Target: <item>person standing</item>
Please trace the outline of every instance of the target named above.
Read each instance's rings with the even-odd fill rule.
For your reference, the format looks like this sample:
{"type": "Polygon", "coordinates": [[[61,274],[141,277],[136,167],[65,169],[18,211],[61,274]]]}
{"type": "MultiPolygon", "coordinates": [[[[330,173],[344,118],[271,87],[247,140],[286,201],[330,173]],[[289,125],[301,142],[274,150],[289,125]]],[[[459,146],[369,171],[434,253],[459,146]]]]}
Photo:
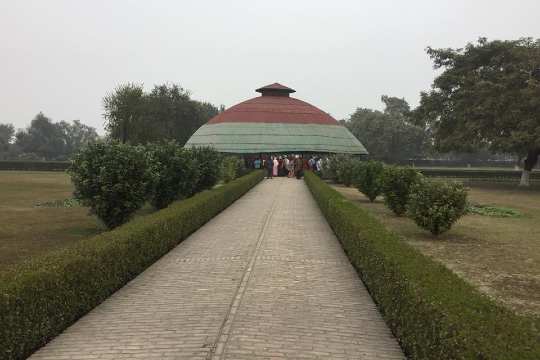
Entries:
{"type": "Polygon", "coordinates": [[[313,156],[312,155],[308,161],[309,170],[313,170],[315,167],[315,157],[313,156]]]}
{"type": "Polygon", "coordinates": [[[301,179],[303,174],[303,170],[304,164],[303,159],[298,155],[296,155],[294,166],[294,172],[297,179],[301,179]]]}
{"type": "Polygon", "coordinates": [[[274,166],[272,157],[268,156],[265,162],[265,166],[267,171],[267,177],[268,179],[272,179],[273,175],[273,166],[274,166]]]}
{"type": "Polygon", "coordinates": [[[272,164],[273,162],[273,176],[278,176],[278,172],[279,162],[278,160],[274,155],[273,159],[272,164]]]}
{"type": "Polygon", "coordinates": [[[288,176],[289,172],[289,160],[287,156],[284,156],[283,159],[283,176],[288,176]]]}
{"type": "Polygon", "coordinates": [[[287,167],[288,173],[288,177],[290,178],[294,176],[294,157],[290,155],[289,154],[288,163],[288,169],[287,167]]]}

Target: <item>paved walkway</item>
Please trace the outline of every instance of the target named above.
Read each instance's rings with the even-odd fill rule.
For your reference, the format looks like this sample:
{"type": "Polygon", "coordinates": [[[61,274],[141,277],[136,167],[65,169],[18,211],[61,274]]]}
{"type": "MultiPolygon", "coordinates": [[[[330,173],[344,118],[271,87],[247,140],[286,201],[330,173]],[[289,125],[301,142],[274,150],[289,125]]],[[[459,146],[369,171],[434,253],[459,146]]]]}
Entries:
{"type": "Polygon", "coordinates": [[[83,318],[32,356],[32,360],[43,359],[282,359],[404,359],[401,351],[321,213],[303,181],[278,178],[264,181],[83,318]]]}

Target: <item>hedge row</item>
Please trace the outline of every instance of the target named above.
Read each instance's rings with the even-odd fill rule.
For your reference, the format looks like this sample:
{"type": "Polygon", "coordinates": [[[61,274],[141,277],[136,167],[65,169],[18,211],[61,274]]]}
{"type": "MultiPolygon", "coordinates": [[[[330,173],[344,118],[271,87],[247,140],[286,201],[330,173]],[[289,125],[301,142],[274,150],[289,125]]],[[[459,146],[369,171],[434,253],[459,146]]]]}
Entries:
{"type": "Polygon", "coordinates": [[[381,158],[371,157],[372,159],[382,161],[391,164],[403,166],[428,167],[466,167],[470,166],[475,167],[489,167],[512,168],[516,165],[516,160],[480,160],[476,159],[466,160],[440,160],[420,159],[398,160],[394,160],[381,158]]]}
{"type": "Polygon", "coordinates": [[[262,171],[257,171],[235,180],[221,187],[202,192],[188,199],[171,204],[168,208],[144,217],[136,219],[116,229],[82,241],[72,247],[32,260],[0,275],[0,359],[22,359],[44,344],[140,273],[197,229],[244,194],[264,177],[262,171]]]}
{"type": "Polygon", "coordinates": [[[31,161],[15,160],[11,161],[5,160],[0,160],[0,170],[27,171],[63,171],[67,170],[70,165],[70,161],[31,161]]]}
{"type": "Polygon", "coordinates": [[[306,182],[325,216],[378,306],[387,322],[407,355],[414,359],[540,359],[540,319],[519,316],[495,303],[442,265],[425,256],[401,240],[366,211],[353,204],[315,175],[308,173],[305,177],[306,182]]]}
{"type": "MultiPolygon", "coordinates": [[[[514,170],[510,169],[506,170],[501,169],[501,170],[465,169],[453,169],[443,168],[439,169],[435,168],[415,168],[424,175],[432,177],[445,177],[465,179],[491,180],[495,181],[499,180],[501,181],[506,179],[519,180],[522,174],[521,170],[514,170]]],[[[534,171],[530,174],[530,180],[540,180],[540,172],[534,171]]]]}

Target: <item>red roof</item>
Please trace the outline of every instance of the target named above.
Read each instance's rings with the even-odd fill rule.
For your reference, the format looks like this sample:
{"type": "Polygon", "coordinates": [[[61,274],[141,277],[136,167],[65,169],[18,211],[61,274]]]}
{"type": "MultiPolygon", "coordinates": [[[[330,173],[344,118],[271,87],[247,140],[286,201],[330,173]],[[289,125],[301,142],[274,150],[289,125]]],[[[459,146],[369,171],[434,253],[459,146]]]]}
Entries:
{"type": "Polygon", "coordinates": [[[233,106],[211,119],[207,124],[212,124],[228,122],[259,123],[295,123],[337,125],[339,124],[333,117],[314,106],[308,103],[298,99],[289,97],[288,94],[294,90],[280,84],[276,83],[255,90],[261,92],[262,96],[253,98],[233,106]]]}

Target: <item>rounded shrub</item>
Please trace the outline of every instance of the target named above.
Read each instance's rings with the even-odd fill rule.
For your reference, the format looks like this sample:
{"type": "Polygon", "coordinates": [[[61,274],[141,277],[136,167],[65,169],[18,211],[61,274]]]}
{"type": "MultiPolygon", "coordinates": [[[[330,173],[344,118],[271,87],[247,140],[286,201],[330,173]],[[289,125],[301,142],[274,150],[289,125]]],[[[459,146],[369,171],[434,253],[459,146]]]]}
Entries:
{"type": "Polygon", "coordinates": [[[387,207],[391,209],[396,215],[401,216],[406,212],[412,186],[416,184],[423,177],[420,173],[414,169],[409,167],[403,167],[391,166],[385,168],[383,175],[382,188],[382,192],[384,196],[384,200],[387,207]]]}
{"type": "Polygon", "coordinates": [[[382,182],[384,169],[382,162],[370,160],[369,161],[361,162],[355,167],[354,182],[355,187],[362,193],[372,202],[376,199],[377,196],[381,194],[382,190],[382,182]]]}
{"type": "Polygon", "coordinates": [[[408,205],[407,204],[408,214],[415,222],[419,226],[430,231],[433,235],[438,235],[449,230],[454,223],[465,213],[467,202],[467,192],[463,185],[452,182],[438,181],[423,179],[412,187],[408,205]]]}
{"type": "Polygon", "coordinates": [[[354,159],[349,156],[341,156],[336,158],[336,169],[337,181],[342,184],[348,187],[352,185],[354,178],[355,171],[359,161],[354,159]]]}
{"type": "Polygon", "coordinates": [[[183,149],[177,142],[167,142],[147,145],[147,148],[154,180],[151,192],[150,201],[155,208],[161,209],[166,207],[174,201],[191,196],[195,192],[195,188],[199,178],[199,167],[190,150],[183,149]]]}
{"type": "Polygon", "coordinates": [[[199,192],[213,187],[218,182],[221,175],[221,156],[217,151],[209,147],[199,147],[191,150],[199,168],[199,178],[195,187],[195,192],[199,192]]]}
{"type": "Polygon", "coordinates": [[[85,206],[89,207],[91,213],[96,215],[108,228],[113,228],[127,221],[137,209],[143,206],[152,183],[152,174],[149,168],[146,153],[143,147],[117,143],[98,142],[87,146],[73,157],[72,163],[68,171],[75,189],[74,196],[85,206]]]}
{"type": "Polygon", "coordinates": [[[337,158],[339,158],[335,155],[332,155],[332,156],[325,158],[322,163],[322,178],[336,182],[337,182],[337,165],[338,163],[337,158]]]}

